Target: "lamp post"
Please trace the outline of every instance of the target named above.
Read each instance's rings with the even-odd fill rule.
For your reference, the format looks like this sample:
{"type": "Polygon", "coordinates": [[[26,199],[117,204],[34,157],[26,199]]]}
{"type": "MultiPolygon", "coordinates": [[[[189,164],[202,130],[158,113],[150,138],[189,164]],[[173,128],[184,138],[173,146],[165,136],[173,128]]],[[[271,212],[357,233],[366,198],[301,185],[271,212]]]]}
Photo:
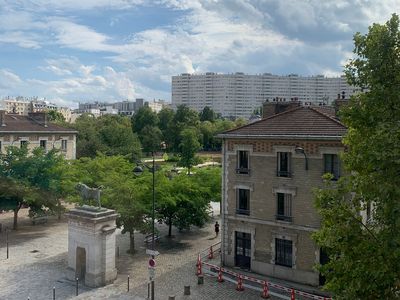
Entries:
{"type": "Polygon", "coordinates": [[[308,170],[308,158],[304,149],[304,148],[298,146],[295,148],[295,152],[298,154],[303,154],[305,158],[305,170],[308,170]]]}
{"type": "MultiPolygon", "coordinates": [[[[151,250],[154,251],[155,249],[155,160],[154,151],[152,151],[152,167],[150,167],[144,164],[144,166],[148,168],[152,173],[152,233],[151,250]]],[[[140,176],[143,172],[143,170],[141,166],[137,165],[133,170],[133,172],[136,176],[140,176]]],[[[155,286],[154,282],[154,278],[152,278],[151,281],[151,300],[154,300],[154,290],[155,286]]],[[[152,255],[152,259],[154,259],[154,255],[152,255]]]]}

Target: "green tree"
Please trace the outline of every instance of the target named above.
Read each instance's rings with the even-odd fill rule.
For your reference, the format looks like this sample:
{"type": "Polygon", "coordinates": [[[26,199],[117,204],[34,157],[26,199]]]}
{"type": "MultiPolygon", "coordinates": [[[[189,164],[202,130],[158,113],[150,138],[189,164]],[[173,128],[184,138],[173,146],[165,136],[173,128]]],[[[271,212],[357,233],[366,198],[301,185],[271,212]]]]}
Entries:
{"type": "Polygon", "coordinates": [[[135,133],[140,134],[140,133],[144,127],[149,126],[157,126],[159,121],[156,113],[152,111],[150,107],[146,105],[142,107],[132,116],[131,121],[132,125],[132,129],[135,133]]]}
{"type": "Polygon", "coordinates": [[[164,108],[158,113],[159,123],[159,127],[162,133],[164,143],[165,141],[168,150],[169,149],[170,149],[174,142],[173,120],[174,120],[175,113],[172,109],[168,108],[164,108]]]}
{"type": "Polygon", "coordinates": [[[65,123],[65,119],[63,115],[59,112],[55,110],[51,110],[47,111],[48,120],[51,122],[60,123],[58,124],[63,124],[65,123]]]}
{"type": "MultiPolygon", "coordinates": [[[[91,187],[102,187],[101,198],[101,202],[103,207],[114,209],[120,214],[117,220],[117,225],[123,229],[122,232],[129,234],[130,244],[130,253],[134,253],[135,249],[134,246],[135,238],[134,234],[135,230],[147,233],[150,227],[148,222],[150,214],[150,200],[144,196],[148,188],[146,177],[142,178],[135,178],[132,172],[133,166],[124,156],[106,156],[101,154],[93,158],[82,158],[73,162],[71,166],[70,174],[70,178],[74,178],[68,184],[68,189],[72,191],[78,182],[84,183],[91,187]]],[[[69,199],[77,202],[82,201],[76,194],[69,199]]]]}
{"type": "Polygon", "coordinates": [[[189,128],[187,127],[199,128],[199,116],[197,112],[191,109],[185,105],[179,105],[176,112],[170,129],[173,140],[171,147],[172,151],[179,152],[181,141],[182,136],[181,134],[183,130],[189,128]]]}
{"type": "Polygon", "coordinates": [[[207,121],[214,122],[215,118],[216,118],[216,114],[215,113],[210,107],[206,106],[202,110],[199,115],[200,119],[200,121],[207,121]]]}
{"type": "Polygon", "coordinates": [[[317,207],[322,217],[322,227],[315,236],[316,242],[327,250],[330,261],[319,269],[326,277],[326,289],[332,291],[335,299],[399,299],[400,285],[400,179],[399,175],[400,165],[400,95],[398,91],[400,84],[400,44],[399,17],[394,15],[385,25],[373,24],[366,35],[358,33],[354,36],[356,58],[352,59],[345,69],[349,83],[367,90],[352,97],[349,105],[341,111],[341,120],[348,126],[348,133],[344,140],[347,149],[343,156],[344,165],[350,174],[342,179],[335,185],[329,184],[326,189],[317,192],[317,207]],[[367,221],[360,216],[362,211],[370,211],[371,216],[367,221]]]}
{"type": "Polygon", "coordinates": [[[142,137],[142,141],[143,151],[148,153],[159,150],[162,140],[162,133],[160,129],[158,127],[146,125],[142,130],[141,133],[142,137]]]}
{"type": "MultiPolygon", "coordinates": [[[[157,185],[156,202],[157,218],[165,223],[169,227],[168,234],[170,237],[172,234],[172,226],[176,226],[180,230],[188,229],[192,226],[202,227],[209,218],[209,202],[213,199],[210,195],[214,190],[200,181],[205,178],[213,176],[215,182],[221,179],[214,177],[220,175],[212,172],[206,174],[208,170],[204,170],[200,177],[197,173],[187,177],[184,173],[168,179],[164,174],[159,174],[156,181],[157,185]]],[[[209,182],[213,180],[208,178],[209,182]]]]}
{"type": "Polygon", "coordinates": [[[9,147],[5,154],[0,154],[0,200],[8,205],[6,206],[14,205],[14,229],[18,228],[18,212],[23,205],[28,205],[32,212],[38,213],[43,211],[44,208],[54,211],[61,208],[59,198],[64,195],[64,191],[61,187],[61,181],[63,170],[64,161],[61,155],[58,155],[54,149],[47,153],[40,147],[35,149],[29,155],[27,147],[20,148],[14,147],[9,147]]]}
{"type": "Polygon", "coordinates": [[[196,160],[196,155],[197,151],[199,151],[201,146],[198,140],[199,136],[195,128],[188,128],[184,130],[183,130],[181,134],[180,154],[181,156],[180,164],[188,169],[188,174],[190,174],[190,170],[193,165],[195,164],[196,160]]]}
{"type": "Polygon", "coordinates": [[[86,157],[90,157],[94,158],[98,152],[108,155],[123,155],[135,160],[141,156],[141,145],[137,135],[132,132],[131,127],[130,118],[123,116],[107,115],[96,118],[89,114],[84,114],[77,119],[75,123],[70,125],[70,126],[78,131],[77,142],[77,158],[86,157]]]}

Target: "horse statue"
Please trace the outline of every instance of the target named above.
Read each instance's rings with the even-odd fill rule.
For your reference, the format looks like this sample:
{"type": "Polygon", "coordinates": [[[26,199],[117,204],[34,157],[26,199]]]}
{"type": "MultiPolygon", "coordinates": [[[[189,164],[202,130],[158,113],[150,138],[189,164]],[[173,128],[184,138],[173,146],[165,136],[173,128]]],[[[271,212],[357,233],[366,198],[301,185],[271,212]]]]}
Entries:
{"type": "Polygon", "coordinates": [[[90,206],[90,200],[92,199],[96,201],[99,208],[101,208],[100,195],[101,189],[99,188],[91,188],[87,186],[88,185],[82,183],[78,183],[76,186],[76,190],[80,193],[80,195],[84,202],[87,202],[90,206]]]}

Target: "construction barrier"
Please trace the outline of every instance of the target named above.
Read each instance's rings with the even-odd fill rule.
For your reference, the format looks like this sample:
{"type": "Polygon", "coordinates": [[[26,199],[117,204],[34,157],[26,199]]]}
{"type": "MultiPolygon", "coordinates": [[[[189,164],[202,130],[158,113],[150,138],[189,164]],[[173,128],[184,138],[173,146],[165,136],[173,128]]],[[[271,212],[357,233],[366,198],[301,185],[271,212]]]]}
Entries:
{"type": "Polygon", "coordinates": [[[263,290],[262,296],[261,297],[265,299],[268,299],[270,297],[268,287],[268,285],[267,281],[264,281],[263,290]]]}
{"type": "MultiPolygon", "coordinates": [[[[289,300],[302,299],[325,300],[332,300],[332,298],[315,295],[274,283],[241,274],[200,259],[202,258],[206,259],[208,256],[207,252],[210,249],[207,249],[199,253],[198,260],[200,260],[202,267],[200,271],[207,275],[217,277],[218,282],[228,281],[236,285],[236,290],[242,291],[247,288],[260,291],[263,298],[268,298],[272,296],[282,299],[289,300]]],[[[216,248],[216,245],[212,246],[216,248]]]]}
{"type": "Polygon", "coordinates": [[[208,258],[211,259],[215,258],[214,257],[213,251],[213,247],[211,246],[210,246],[208,258]]]}
{"type": "Polygon", "coordinates": [[[222,282],[224,282],[224,280],[222,276],[222,273],[221,268],[219,268],[217,281],[221,283],[222,282]]]}
{"type": "Polygon", "coordinates": [[[200,254],[198,256],[197,268],[196,273],[197,276],[202,275],[202,264],[200,254]]]}
{"type": "Polygon", "coordinates": [[[243,277],[244,276],[240,275],[239,274],[238,279],[236,290],[238,291],[242,291],[244,290],[243,283],[243,277]]]}

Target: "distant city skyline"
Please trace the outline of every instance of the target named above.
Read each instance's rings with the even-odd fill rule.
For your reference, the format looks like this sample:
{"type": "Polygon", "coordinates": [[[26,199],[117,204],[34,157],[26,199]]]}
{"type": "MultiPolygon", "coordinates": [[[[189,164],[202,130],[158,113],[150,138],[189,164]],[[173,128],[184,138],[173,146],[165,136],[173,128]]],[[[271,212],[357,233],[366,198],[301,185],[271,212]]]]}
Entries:
{"type": "Polygon", "coordinates": [[[358,31],[364,34],[373,22],[385,22],[393,12],[400,11],[400,2],[395,0],[379,1],[330,1],[293,1],[289,0],[275,1],[228,0],[224,1],[186,0],[157,0],[152,1],[132,0],[60,0],[56,1],[36,0],[24,0],[16,1],[0,0],[0,97],[17,96],[45,98],[59,106],[77,107],[79,101],[119,101],[138,98],[171,100],[171,77],[183,73],[202,73],[209,72],[228,73],[243,72],[247,74],[271,73],[278,75],[298,74],[305,76],[313,75],[340,76],[347,60],[352,57],[353,34],[358,31]]]}

